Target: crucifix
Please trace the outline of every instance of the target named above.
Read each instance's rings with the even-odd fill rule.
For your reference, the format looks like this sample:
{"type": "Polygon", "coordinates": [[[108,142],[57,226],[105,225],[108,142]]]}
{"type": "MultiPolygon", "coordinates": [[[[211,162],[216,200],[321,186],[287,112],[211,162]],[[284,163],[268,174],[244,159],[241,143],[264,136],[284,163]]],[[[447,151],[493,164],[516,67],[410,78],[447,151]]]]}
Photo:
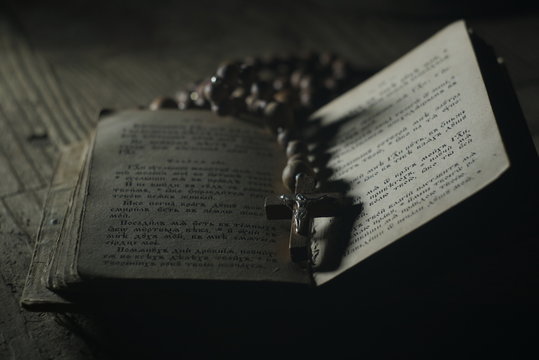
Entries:
{"type": "Polygon", "coordinates": [[[315,193],[315,178],[304,173],[299,173],[296,177],[294,194],[271,195],[266,198],[265,203],[266,215],[268,219],[292,219],[289,246],[292,261],[298,263],[308,261],[310,256],[310,242],[312,223],[313,217],[322,217],[335,216],[341,206],[343,196],[339,193],[315,193]]]}

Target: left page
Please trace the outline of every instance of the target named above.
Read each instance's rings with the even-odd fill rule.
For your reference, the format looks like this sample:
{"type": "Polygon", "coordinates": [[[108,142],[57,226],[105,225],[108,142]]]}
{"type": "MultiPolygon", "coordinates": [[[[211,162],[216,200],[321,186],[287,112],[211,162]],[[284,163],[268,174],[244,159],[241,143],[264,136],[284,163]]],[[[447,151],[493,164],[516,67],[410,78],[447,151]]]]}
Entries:
{"type": "Polygon", "coordinates": [[[126,111],[109,117],[98,124],[91,161],[89,185],[85,206],[78,259],[78,272],[83,279],[205,279],[213,280],[274,281],[305,283],[310,281],[309,274],[290,261],[288,251],[289,220],[267,222],[263,208],[265,195],[283,192],[280,177],[285,159],[272,134],[264,128],[230,117],[219,117],[207,111],[186,111],[162,110],[158,111],[126,111]]]}

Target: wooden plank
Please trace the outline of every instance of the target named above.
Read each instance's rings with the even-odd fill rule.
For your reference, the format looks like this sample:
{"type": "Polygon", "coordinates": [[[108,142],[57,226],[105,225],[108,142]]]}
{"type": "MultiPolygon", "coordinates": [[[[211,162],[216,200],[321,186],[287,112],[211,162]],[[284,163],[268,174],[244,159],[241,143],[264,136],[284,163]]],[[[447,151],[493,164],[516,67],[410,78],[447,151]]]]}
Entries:
{"type": "Polygon", "coordinates": [[[0,263],[0,303],[2,307],[0,314],[0,338],[4,344],[3,348],[5,359],[41,359],[37,345],[33,339],[25,325],[27,317],[22,314],[18,301],[20,295],[22,291],[24,269],[29,266],[28,247],[29,240],[26,234],[20,231],[18,226],[0,201],[0,234],[2,238],[0,242],[0,252],[2,256],[0,263]]]}
{"type": "Polygon", "coordinates": [[[20,70],[39,95],[39,99],[43,102],[45,108],[47,108],[50,114],[50,124],[54,123],[58,129],[63,131],[66,135],[66,139],[63,144],[69,143],[81,139],[84,133],[80,126],[82,124],[73,111],[72,105],[66,102],[64,91],[60,87],[57,80],[48,63],[45,62],[40,55],[33,52],[32,50],[23,39],[20,39],[13,44],[13,53],[18,56],[20,66],[20,70]]]}
{"type": "MultiPolygon", "coordinates": [[[[89,359],[91,353],[84,341],[79,338],[74,337],[70,331],[59,325],[55,319],[55,315],[50,313],[33,313],[22,310],[19,303],[29,262],[27,246],[21,238],[26,235],[15,232],[13,233],[1,233],[0,251],[3,255],[0,264],[0,303],[2,307],[0,314],[0,359],[20,359],[24,360],[57,359],[68,360],[89,359]]],[[[4,214],[5,210],[0,203],[0,214],[4,214]]]]}
{"type": "MultiPolygon", "coordinates": [[[[31,73],[27,81],[33,85],[29,93],[13,92],[15,93],[8,93],[3,85],[2,88],[5,94],[10,96],[11,101],[14,102],[13,98],[19,101],[24,100],[29,101],[32,109],[36,111],[37,118],[42,119],[43,123],[48,124],[47,129],[55,141],[62,143],[69,141],[70,134],[66,133],[64,128],[57,122],[56,117],[52,115],[50,105],[42,99],[51,99],[48,97],[43,97],[35,86],[35,81],[40,78],[39,76],[35,79],[31,77],[35,74],[31,73]]],[[[12,25],[4,19],[0,24],[0,48],[3,54],[7,57],[0,62],[0,70],[4,78],[8,78],[13,76],[12,61],[7,61],[12,57],[16,56],[18,42],[24,42],[19,33],[12,29],[12,25]]],[[[13,111],[11,117],[19,117],[23,115],[22,108],[13,105],[10,107],[13,111]]],[[[16,72],[18,76],[26,77],[23,64],[17,62],[17,67],[16,72]]],[[[24,61],[27,65],[26,57],[31,55],[28,51],[26,55],[21,57],[24,61]]],[[[10,106],[8,104],[2,103],[2,107],[10,106]]]]}
{"type": "Polygon", "coordinates": [[[0,139],[1,153],[10,164],[8,168],[12,170],[13,174],[19,181],[22,190],[30,188],[39,188],[45,186],[46,182],[46,178],[45,174],[50,173],[49,164],[45,163],[38,163],[30,154],[30,147],[25,146],[26,144],[9,124],[5,116],[0,110],[0,139]]]}
{"type": "Polygon", "coordinates": [[[16,174],[15,170],[12,163],[8,159],[2,148],[0,146],[0,177],[2,180],[0,183],[0,196],[8,194],[15,193],[22,190],[23,186],[16,174]]]}
{"type": "Polygon", "coordinates": [[[73,133],[69,134],[59,123],[52,110],[54,102],[47,89],[52,77],[48,81],[43,78],[46,68],[35,63],[43,60],[36,57],[18,32],[12,29],[10,23],[0,16],[0,99],[0,255],[0,359],[78,359],[87,358],[88,351],[84,352],[86,345],[78,339],[72,339],[71,333],[57,323],[53,314],[22,312],[19,302],[28,269],[37,220],[40,216],[44,195],[54,164],[57,144],[70,141],[76,137],[73,133]]]}
{"type": "MultiPolygon", "coordinates": [[[[0,76],[8,82],[0,81],[0,198],[0,292],[0,359],[70,359],[95,358],[88,349],[94,347],[56,323],[51,315],[21,312],[18,303],[30,256],[30,236],[35,228],[35,218],[43,203],[46,183],[58,146],[69,143],[85,135],[95,122],[99,107],[130,107],[148,103],[154,95],[169,94],[214,71],[220,61],[248,56],[308,49],[337,51],[361,67],[374,68],[386,65],[446,23],[444,18],[426,21],[404,15],[372,13],[351,4],[336,5],[320,2],[298,3],[278,0],[270,3],[251,3],[243,1],[212,2],[210,10],[207,2],[161,6],[126,3],[120,8],[97,2],[81,11],[75,3],[55,9],[44,3],[16,11],[37,49],[31,47],[18,30],[0,17],[0,76]],[[27,140],[35,133],[41,133],[43,128],[48,135],[49,143],[27,140]]],[[[529,41],[516,41],[537,29],[537,14],[525,19],[504,20],[483,18],[477,31],[495,45],[501,45],[509,54],[509,68],[515,60],[520,94],[524,94],[524,110],[535,134],[539,134],[539,109],[535,100],[539,94],[538,78],[529,76],[538,74],[537,48],[530,47],[529,41]],[[523,21],[515,36],[512,26],[523,21]]]]}
{"type": "MultiPolygon", "coordinates": [[[[1,153],[10,163],[7,168],[11,170],[18,180],[18,192],[29,188],[39,188],[45,186],[51,176],[55,150],[54,144],[50,142],[48,130],[39,113],[40,101],[21,69],[19,61],[12,46],[13,40],[9,37],[12,33],[6,23],[0,23],[1,32],[0,37],[0,51],[3,55],[0,64],[0,78],[2,82],[0,89],[0,131],[1,153]]],[[[5,189],[3,184],[0,194],[5,195],[14,189],[12,188],[5,189]]]]}
{"type": "Polygon", "coordinates": [[[17,223],[19,228],[27,235],[29,249],[31,252],[34,237],[37,233],[42,211],[41,203],[40,199],[38,199],[33,191],[26,192],[5,197],[2,199],[5,205],[5,209],[17,223]]]}

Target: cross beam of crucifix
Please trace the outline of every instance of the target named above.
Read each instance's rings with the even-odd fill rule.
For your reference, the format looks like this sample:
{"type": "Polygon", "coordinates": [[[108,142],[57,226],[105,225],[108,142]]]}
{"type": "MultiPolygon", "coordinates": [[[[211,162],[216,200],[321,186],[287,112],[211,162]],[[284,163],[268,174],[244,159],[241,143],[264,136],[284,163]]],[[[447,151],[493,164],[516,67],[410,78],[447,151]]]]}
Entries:
{"type": "Polygon", "coordinates": [[[322,217],[335,216],[342,204],[342,195],[339,193],[315,193],[315,182],[314,178],[302,173],[297,175],[296,180],[295,193],[291,194],[273,195],[266,198],[265,205],[266,215],[268,219],[292,219],[289,247],[292,261],[297,262],[303,262],[309,260],[309,242],[311,234],[312,220],[316,217],[322,217]]]}

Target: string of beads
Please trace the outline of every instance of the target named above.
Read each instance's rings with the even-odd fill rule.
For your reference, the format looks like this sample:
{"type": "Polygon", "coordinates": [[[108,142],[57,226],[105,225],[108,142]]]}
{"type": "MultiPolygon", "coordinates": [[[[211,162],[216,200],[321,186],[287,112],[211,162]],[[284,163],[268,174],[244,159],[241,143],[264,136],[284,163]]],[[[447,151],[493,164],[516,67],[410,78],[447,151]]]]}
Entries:
{"type": "Polygon", "coordinates": [[[249,115],[263,119],[266,124],[275,134],[278,142],[286,152],[288,161],[283,171],[282,178],[284,185],[293,193],[297,174],[303,173],[315,177],[316,172],[309,160],[307,144],[301,139],[300,128],[313,111],[345,91],[366,77],[341,58],[332,53],[315,53],[311,52],[300,56],[279,56],[264,58],[247,58],[242,61],[234,61],[221,65],[213,76],[190,86],[187,90],[181,91],[174,97],[159,97],[153,100],[149,107],[151,110],[168,109],[207,109],[223,116],[230,115],[234,116],[249,115]]]}

